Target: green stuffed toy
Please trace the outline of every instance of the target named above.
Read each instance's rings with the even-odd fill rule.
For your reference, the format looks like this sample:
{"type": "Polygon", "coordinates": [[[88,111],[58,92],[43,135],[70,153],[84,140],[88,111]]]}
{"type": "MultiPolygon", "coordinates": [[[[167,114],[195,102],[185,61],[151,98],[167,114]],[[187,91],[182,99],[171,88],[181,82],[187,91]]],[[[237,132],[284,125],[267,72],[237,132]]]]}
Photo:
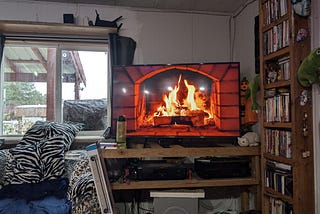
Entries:
{"type": "Polygon", "coordinates": [[[258,110],[260,107],[258,103],[257,102],[257,93],[260,89],[260,75],[257,75],[254,79],[249,82],[249,84],[248,88],[246,92],[246,98],[247,100],[250,95],[251,97],[252,104],[251,106],[251,110],[258,110]]]}
{"type": "Polygon", "coordinates": [[[315,83],[320,83],[320,48],[315,48],[317,49],[312,50],[312,52],[304,59],[299,67],[298,72],[298,79],[301,85],[305,87],[308,87],[315,83]]]}

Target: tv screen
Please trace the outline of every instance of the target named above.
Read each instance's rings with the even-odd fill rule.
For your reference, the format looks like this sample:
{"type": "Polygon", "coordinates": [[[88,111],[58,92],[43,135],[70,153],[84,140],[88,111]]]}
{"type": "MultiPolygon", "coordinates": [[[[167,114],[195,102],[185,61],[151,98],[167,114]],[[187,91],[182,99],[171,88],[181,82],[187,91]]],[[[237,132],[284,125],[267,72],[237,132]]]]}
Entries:
{"type": "Polygon", "coordinates": [[[233,141],[240,135],[240,101],[239,78],[240,70],[238,62],[224,62],[220,63],[158,65],[146,65],[114,66],[112,73],[112,110],[111,127],[113,135],[116,133],[116,124],[117,118],[121,115],[125,115],[127,123],[127,137],[158,138],[175,138],[184,139],[188,138],[207,139],[214,139],[224,141],[227,139],[233,141]]]}

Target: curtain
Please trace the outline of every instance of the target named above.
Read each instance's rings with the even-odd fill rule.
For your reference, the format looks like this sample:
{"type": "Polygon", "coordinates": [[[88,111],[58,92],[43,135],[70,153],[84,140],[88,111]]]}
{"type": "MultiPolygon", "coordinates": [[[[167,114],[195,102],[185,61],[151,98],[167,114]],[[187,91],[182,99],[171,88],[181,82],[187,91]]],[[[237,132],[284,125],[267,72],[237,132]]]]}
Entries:
{"type": "Polygon", "coordinates": [[[2,56],[3,58],[3,53],[5,41],[5,37],[2,33],[0,36],[0,66],[1,68],[2,56]]]}
{"type": "MultiPolygon", "coordinates": [[[[110,61],[109,65],[112,72],[108,74],[111,75],[109,79],[111,81],[111,85],[113,84],[112,81],[113,66],[120,65],[131,65],[133,64],[134,54],[136,46],[136,43],[132,38],[120,36],[116,33],[111,33],[108,38],[109,42],[109,52],[110,50],[109,57],[110,61]]],[[[112,105],[108,105],[108,107],[107,112],[111,112],[110,118],[111,118],[112,112],[112,105]]],[[[113,100],[111,93],[109,98],[108,99],[109,103],[112,103],[112,98],[113,100]]],[[[110,125],[112,126],[114,125],[112,120],[110,125]]],[[[112,136],[115,136],[116,133],[111,133],[112,136]]]]}
{"type": "Polygon", "coordinates": [[[120,65],[132,65],[133,63],[134,55],[136,47],[136,43],[133,39],[129,37],[119,36],[119,35],[115,33],[110,33],[109,36],[110,54],[111,66],[120,65]]]}

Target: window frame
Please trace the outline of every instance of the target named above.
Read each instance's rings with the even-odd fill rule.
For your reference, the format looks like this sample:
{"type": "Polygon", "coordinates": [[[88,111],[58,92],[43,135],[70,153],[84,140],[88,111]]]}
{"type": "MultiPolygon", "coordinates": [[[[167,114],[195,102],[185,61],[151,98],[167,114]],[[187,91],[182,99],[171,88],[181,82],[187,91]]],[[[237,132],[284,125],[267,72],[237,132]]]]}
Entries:
{"type": "MultiPolygon", "coordinates": [[[[5,45],[10,44],[17,45],[21,43],[22,45],[29,44],[27,45],[38,44],[36,45],[43,44],[48,47],[52,44],[50,47],[56,47],[56,74],[55,78],[56,84],[56,92],[55,97],[53,102],[55,103],[54,121],[62,122],[62,74],[62,68],[61,64],[62,62],[61,58],[63,50],[90,51],[102,51],[108,53],[108,66],[109,68],[107,72],[108,78],[108,84],[111,88],[111,75],[110,54],[110,50],[107,38],[104,40],[99,40],[87,38],[85,40],[81,38],[79,39],[65,37],[50,39],[46,37],[39,36],[35,35],[30,37],[16,38],[16,36],[9,36],[6,38],[5,45]]],[[[82,131],[78,134],[81,136],[101,136],[105,130],[100,130],[98,131],[82,131]]],[[[107,95],[107,112],[111,112],[111,89],[107,95]]],[[[111,123],[111,116],[107,113],[107,122],[109,127],[111,123]]],[[[20,137],[21,135],[1,135],[1,137],[20,137]]],[[[3,84],[1,84],[0,98],[3,99],[3,84]]],[[[3,82],[4,80],[4,72],[1,72],[0,81],[3,82]]],[[[1,124],[3,120],[3,114],[1,111],[0,118],[1,124]]],[[[0,128],[0,133],[3,133],[3,124],[0,128]]],[[[47,120],[52,120],[51,118],[47,118],[47,120]]]]}

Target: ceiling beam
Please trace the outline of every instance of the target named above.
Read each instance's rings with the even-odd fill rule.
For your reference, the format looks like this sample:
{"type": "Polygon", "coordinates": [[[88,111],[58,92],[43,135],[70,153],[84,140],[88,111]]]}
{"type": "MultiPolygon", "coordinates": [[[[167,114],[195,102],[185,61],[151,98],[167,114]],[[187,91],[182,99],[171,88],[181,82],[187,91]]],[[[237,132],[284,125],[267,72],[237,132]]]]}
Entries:
{"type": "Polygon", "coordinates": [[[37,57],[44,68],[45,68],[46,72],[48,72],[47,66],[47,62],[43,56],[38,48],[33,47],[31,48],[36,57],[37,57]]]}
{"type": "Polygon", "coordinates": [[[71,51],[71,56],[73,63],[75,67],[76,73],[78,74],[81,81],[82,82],[83,82],[86,87],[86,78],[83,68],[79,55],[78,51],[71,51]]]}
{"type": "MultiPolygon", "coordinates": [[[[16,73],[6,73],[8,72],[4,73],[4,81],[7,82],[47,82],[47,74],[45,73],[39,73],[36,75],[32,73],[20,73],[22,72],[16,73]]],[[[63,79],[63,82],[73,83],[75,82],[74,79],[70,78],[68,79],[63,79]]]]}
{"type": "Polygon", "coordinates": [[[5,57],[5,62],[12,71],[12,72],[17,73],[18,73],[20,69],[18,69],[16,65],[6,56],[5,57]]]}
{"type": "Polygon", "coordinates": [[[16,73],[6,73],[4,74],[4,78],[5,82],[46,82],[47,80],[47,74],[45,73],[40,73],[36,75],[35,75],[32,73],[18,73],[14,72],[16,73]]]}
{"type": "Polygon", "coordinates": [[[40,60],[33,60],[19,59],[10,59],[11,62],[15,64],[21,63],[32,64],[32,63],[36,64],[40,63],[40,60]]]}

